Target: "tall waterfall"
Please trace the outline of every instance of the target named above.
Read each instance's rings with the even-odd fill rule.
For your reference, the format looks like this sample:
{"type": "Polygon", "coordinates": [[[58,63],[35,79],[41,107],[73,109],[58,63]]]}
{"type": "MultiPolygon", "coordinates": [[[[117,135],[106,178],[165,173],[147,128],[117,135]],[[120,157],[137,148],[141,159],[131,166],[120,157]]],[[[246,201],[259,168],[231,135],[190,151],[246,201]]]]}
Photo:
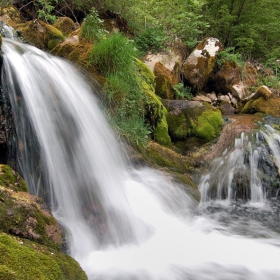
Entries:
{"type": "MultiPolygon", "coordinates": [[[[90,279],[118,280],[189,280],[215,280],[275,280],[280,278],[280,264],[279,212],[278,203],[266,204],[262,207],[256,208],[250,206],[216,207],[214,211],[194,206],[194,202],[179,185],[173,184],[169,177],[160,172],[146,168],[139,170],[129,167],[113,134],[110,130],[94,96],[96,92],[87,83],[84,77],[69,63],[32,47],[4,38],[2,49],[4,54],[2,74],[2,84],[9,94],[18,138],[18,157],[21,169],[32,193],[42,196],[48,201],[56,218],[66,228],[69,253],[78,260],[90,279]]],[[[265,199],[259,187],[260,181],[254,175],[255,181],[250,183],[257,187],[252,199],[257,201],[265,199]]],[[[243,166],[242,161],[238,158],[235,163],[242,172],[243,166]]],[[[235,142],[237,146],[247,140],[243,136],[235,142]]],[[[254,150],[249,148],[251,158],[257,157],[254,150]]],[[[224,181],[228,182],[232,179],[230,174],[224,181]]],[[[227,194],[228,199],[232,197],[230,189],[227,194]]],[[[251,173],[257,172],[252,168],[251,173]]]]}

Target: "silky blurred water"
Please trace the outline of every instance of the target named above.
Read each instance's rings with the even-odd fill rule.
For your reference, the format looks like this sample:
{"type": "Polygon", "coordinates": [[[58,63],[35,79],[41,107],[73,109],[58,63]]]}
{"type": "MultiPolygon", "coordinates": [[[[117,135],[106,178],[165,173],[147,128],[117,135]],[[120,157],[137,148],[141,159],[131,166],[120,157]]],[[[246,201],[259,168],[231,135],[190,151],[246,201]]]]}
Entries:
{"type": "MultiPolygon", "coordinates": [[[[95,89],[89,86],[84,77],[70,63],[29,46],[4,38],[2,48],[4,55],[2,78],[3,87],[9,94],[16,127],[19,163],[31,193],[43,196],[52,208],[53,214],[66,229],[69,252],[81,265],[90,279],[119,280],[236,280],[265,280],[280,279],[279,208],[277,199],[268,202],[262,192],[257,192],[251,201],[234,201],[230,189],[225,199],[219,197],[214,201],[207,198],[207,190],[202,191],[202,203],[197,207],[183,186],[177,185],[167,174],[147,168],[137,170],[129,166],[99,107],[95,89]]],[[[202,180],[207,185],[209,175],[205,175],[202,180]]],[[[239,145],[245,139],[237,141],[239,145]]],[[[259,188],[257,180],[254,184],[259,188]]]]}

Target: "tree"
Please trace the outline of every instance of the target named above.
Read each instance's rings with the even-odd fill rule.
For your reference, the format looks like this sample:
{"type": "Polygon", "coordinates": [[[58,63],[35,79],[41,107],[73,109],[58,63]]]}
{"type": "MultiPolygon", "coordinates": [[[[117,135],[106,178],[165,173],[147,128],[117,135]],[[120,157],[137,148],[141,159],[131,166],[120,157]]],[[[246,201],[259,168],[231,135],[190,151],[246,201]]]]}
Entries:
{"type": "Polygon", "coordinates": [[[279,45],[280,35],[280,4],[278,0],[209,0],[203,11],[206,21],[210,24],[209,35],[219,38],[226,48],[233,46],[247,58],[269,58],[271,51],[275,52],[279,45]]]}

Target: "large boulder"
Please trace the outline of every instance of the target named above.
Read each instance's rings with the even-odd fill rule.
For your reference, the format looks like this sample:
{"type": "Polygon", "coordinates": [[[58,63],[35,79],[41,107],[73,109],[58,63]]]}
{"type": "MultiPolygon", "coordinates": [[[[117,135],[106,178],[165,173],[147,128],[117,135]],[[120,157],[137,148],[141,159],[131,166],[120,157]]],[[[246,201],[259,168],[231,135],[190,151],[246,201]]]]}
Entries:
{"type": "Polygon", "coordinates": [[[208,142],[216,138],[221,130],[223,123],[222,116],[220,110],[216,109],[211,105],[205,102],[194,101],[176,100],[163,100],[163,103],[166,107],[168,111],[167,120],[168,124],[169,134],[173,141],[184,141],[188,138],[193,137],[197,138],[201,142],[208,142]]]}
{"type": "Polygon", "coordinates": [[[218,39],[210,37],[205,39],[201,42],[199,44],[186,60],[182,67],[182,73],[185,79],[187,84],[196,89],[201,90],[206,84],[216,64],[216,58],[217,54],[222,48],[222,46],[218,39]]]}

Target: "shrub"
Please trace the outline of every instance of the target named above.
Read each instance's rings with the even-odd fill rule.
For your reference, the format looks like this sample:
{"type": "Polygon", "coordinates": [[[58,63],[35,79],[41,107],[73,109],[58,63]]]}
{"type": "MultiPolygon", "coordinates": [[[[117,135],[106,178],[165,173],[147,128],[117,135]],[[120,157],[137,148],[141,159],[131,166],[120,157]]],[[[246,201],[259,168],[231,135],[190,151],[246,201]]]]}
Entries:
{"type": "Polygon", "coordinates": [[[96,10],[93,8],[92,8],[89,13],[86,17],[82,25],[81,32],[81,36],[88,40],[88,41],[92,41],[94,39],[102,39],[106,37],[107,33],[107,31],[102,27],[103,23],[103,20],[100,19],[98,14],[96,10]]]}
{"type": "Polygon", "coordinates": [[[151,51],[156,52],[160,51],[164,48],[168,38],[166,31],[161,27],[148,27],[134,39],[136,44],[136,46],[141,53],[146,53],[147,51],[151,51]]]}

